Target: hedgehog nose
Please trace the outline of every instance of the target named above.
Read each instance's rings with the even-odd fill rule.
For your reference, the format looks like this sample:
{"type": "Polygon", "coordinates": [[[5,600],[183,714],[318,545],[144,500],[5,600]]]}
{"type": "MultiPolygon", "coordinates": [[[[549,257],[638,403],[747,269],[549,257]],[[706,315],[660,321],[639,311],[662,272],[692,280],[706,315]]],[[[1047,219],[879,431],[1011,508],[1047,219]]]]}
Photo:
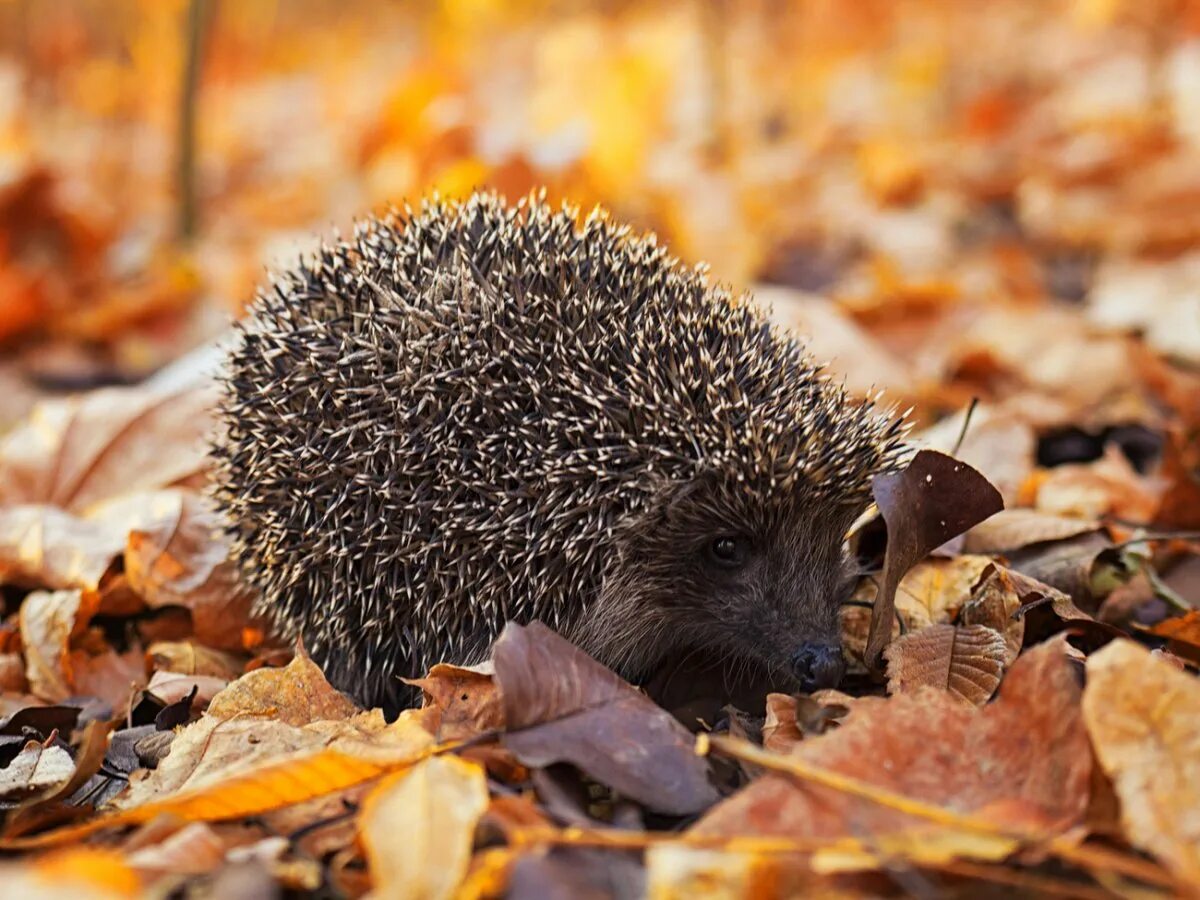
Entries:
{"type": "Polygon", "coordinates": [[[810,692],[817,689],[836,686],[843,674],[845,666],[840,646],[815,641],[803,643],[792,657],[793,673],[799,682],[803,691],[810,692]]]}

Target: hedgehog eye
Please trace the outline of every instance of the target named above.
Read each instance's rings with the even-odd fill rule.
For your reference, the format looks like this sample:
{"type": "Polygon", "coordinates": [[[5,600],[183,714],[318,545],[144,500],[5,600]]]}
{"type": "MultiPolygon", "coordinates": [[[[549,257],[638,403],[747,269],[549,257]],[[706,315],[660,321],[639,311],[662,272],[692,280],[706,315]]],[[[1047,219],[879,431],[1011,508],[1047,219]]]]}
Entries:
{"type": "Polygon", "coordinates": [[[737,568],[744,565],[749,555],[749,541],[742,537],[730,535],[721,535],[712,540],[708,549],[710,558],[718,565],[724,568],[737,568]]]}

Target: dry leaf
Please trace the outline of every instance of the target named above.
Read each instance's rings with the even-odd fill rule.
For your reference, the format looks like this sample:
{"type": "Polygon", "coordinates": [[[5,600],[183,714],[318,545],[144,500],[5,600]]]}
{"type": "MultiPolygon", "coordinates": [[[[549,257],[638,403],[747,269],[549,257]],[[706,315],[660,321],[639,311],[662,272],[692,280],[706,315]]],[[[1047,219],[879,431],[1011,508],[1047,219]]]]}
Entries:
{"type": "Polygon", "coordinates": [[[874,604],[865,660],[869,667],[876,668],[891,634],[896,591],[905,573],[931,551],[1004,507],[998,491],[970,466],[934,451],[921,450],[902,472],[877,476],[872,483],[872,493],[888,528],[889,537],[879,592],[874,604]]]}
{"type": "Polygon", "coordinates": [[[1125,832],[1132,843],[1158,857],[1180,878],[1200,890],[1200,683],[1196,678],[1155,657],[1150,652],[1128,640],[1115,640],[1087,660],[1088,681],[1083,700],[1084,719],[1100,764],[1112,780],[1120,803],[1125,832]]]}
{"type": "Polygon", "coordinates": [[[362,838],[374,886],[373,896],[395,900],[434,900],[453,897],[466,874],[471,855],[476,825],[489,804],[485,772],[478,766],[451,756],[431,758],[380,783],[364,802],[361,817],[362,838]]]}
{"type": "Polygon", "coordinates": [[[53,701],[65,699],[74,692],[69,655],[69,642],[73,634],[82,630],[91,614],[91,609],[95,604],[95,596],[85,597],[78,589],[52,592],[39,591],[29,594],[21,604],[20,613],[21,632],[26,662],[26,675],[31,689],[37,696],[53,701]]]}
{"type": "Polygon", "coordinates": [[[926,686],[948,691],[952,695],[976,706],[982,706],[989,700],[999,684],[1004,670],[1007,651],[1003,635],[984,625],[956,626],[944,624],[930,626],[903,636],[891,644],[884,653],[887,663],[888,691],[892,694],[911,692],[926,686]]]}
{"type": "Polygon", "coordinates": [[[410,684],[420,687],[423,693],[423,709],[437,710],[437,718],[434,733],[438,741],[466,740],[491,731],[502,730],[505,724],[503,702],[492,675],[477,669],[440,663],[432,667],[425,678],[406,680],[410,684]]]}
{"type": "Polygon", "coordinates": [[[183,674],[160,668],[153,674],[146,689],[160,700],[169,705],[195,693],[192,704],[199,709],[207,706],[209,702],[229,685],[229,680],[209,676],[183,674]]]}
{"type": "Polygon", "coordinates": [[[502,742],[527,766],[546,766],[556,762],[570,762],[598,781],[655,810],[676,815],[695,813],[716,801],[717,793],[709,782],[707,762],[694,753],[691,735],[671,716],[630,685],[541,624],[519,625],[509,623],[493,648],[494,674],[502,693],[508,731],[502,742]]]}
{"type": "Polygon", "coordinates": [[[118,853],[108,850],[85,848],[74,848],[40,856],[21,864],[0,865],[0,880],[8,896],[41,900],[129,900],[142,895],[143,884],[137,874],[118,853]]]}
{"type": "Polygon", "coordinates": [[[208,383],[202,387],[164,394],[143,388],[98,390],[81,398],[48,402],[38,407],[25,424],[11,431],[0,446],[0,502],[7,504],[44,503],[72,512],[83,511],[94,504],[117,496],[165,488],[206,469],[206,441],[211,429],[216,387],[208,383]]]}
{"type": "Polygon", "coordinates": [[[126,855],[125,860],[132,868],[149,873],[159,873],[176,875],[201,874],[217,870],[225,859],[226,844],[212,827],[201,821],[188,824],[156,844],[140,847],[126,855]]]}
{"type": "Polygon", "coordinates": [[[1096,518],[1108,515],[1135,522],[1150,522],[1159,508],[1162,485],[1138,475],[1117,447],[1108,446],[1102,459],[1090,463],[1062,465],[1048,471],[1037,485],[1035,506],[1040,511],[1067,517],[1096,518]]]}
{"type": "Polygon", "coordinates": [[[991,554],[1019,549],[1032,544],[1059,540],[1101,530],[1099,521],[1057,515],[1026,508],[1013,508],[999,511],[987,520],[973,527],[965,535],[964,551],[968,553],[991,554]]]}
{"type": "Polygon", "coordinates": [[[55,787],[71,778],[75,771],[75,764],[68,750],[56,745],[46,746],[31,740],[8,765],[0,770],[0,797],[7,802],[19,801],[30,794],[55,787]]]}
{"type": "Polygon", "coordinates": [[[324,720],[346,720],[362,711],[348,697],[332,688],[321,671],[301,649],[287,666],[281,669],[264,668],[247,673],[216,695],[209,704],[208,715],[220,719],[248,715],[269,716],[276,721],[298,726],[324,720]]]}
{"type": "Polygon", "coordinates": [[[196,639],[213,647],[241,650],[243,630],[254,623],[249,612],[254,595],[243,586],[228,555],[228,541],[220,527],[218,517],[208,502],[188,492],[177,492],[175,509],[156,517],[147,527],[131,529],[125,554],[126,576],[131,587],[152,607],[175,605],[190,610],[196,639]]]}
{"type": "MultiPolygon", "coordinates": [[[[662,843],[649,848],[646,853],[646,897],[652,900],[671,900],[694,897],[735,898],[805,896],[822,896],[820,879],[812,875],[804,864],[793,856],[747,850],[704,849],[675,843],[662,843]]],[[[837,896],[837,892],[830,890],[830,896],[837,896]]]]}
{"type": "MultiPolygon", "coordinates": [[[[999,825],[1058,833],[1081,822],[1087,806],[1092,762],[1079,707],[1080,689],[1060,641],[1041,645],[1025,653],[1007,673],[996,701],[982,708],[971,707],[941,691],[926,689],[869,703],[860,700],[840,728],[797,745],[792,755],[809,763],[936,806],[982,815],[999,825]]],[[[704,835],[770,835],[822,839],[886,834],[916,827],[919,821],[892,809],[823,787],[772,774],[756,781],[709,811],[694,828],[704,835]]]]}
{"type": "Polygon", "coordinates": [[[915,630],[931,625],[952,622],[958,617],[961,607],[969,600],[974,586],[993,561],[989,556],[960,555],[949,559],[931,558],[919,563],[910,569],[900,582],[895,595],[896,611],[908,629],[915,630]]]}

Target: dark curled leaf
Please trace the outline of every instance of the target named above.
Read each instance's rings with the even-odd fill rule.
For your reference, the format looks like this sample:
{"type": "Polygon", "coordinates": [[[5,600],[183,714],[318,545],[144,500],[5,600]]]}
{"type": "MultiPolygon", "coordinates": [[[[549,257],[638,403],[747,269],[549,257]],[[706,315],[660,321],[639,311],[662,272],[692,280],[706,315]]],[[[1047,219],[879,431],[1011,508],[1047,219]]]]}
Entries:
{"type": "Polygon", "coordinates": [[[877,476],[872,482],[872,494],[889,531],[880,588],[873,609],[865,659],[869,667],[877,669],[891,633],[896,590],[902,577],[910,568],[936,548],[1004,508],[1001,494],[980,473],[966,464],[936,451],[921,450],[902,472],[877,476]]]}
{"type": "Polygon", "coordinates": [[[156,728],[160,731],[168,731],[180,725],[186,724],[191,717],[192,706],[199,689],[199,685],[194,685],[187,695],[164,707],[156,714],[154,722],[156,728]]]}
{"type": "Polygon", "coordinates": [[[27,737],[27,730],[33,731],[44,740],[55,730],[68,735],[74,727],[80,714],[80,708],[73,706],[46,706],[44,707],[27,707],[16,712],[10,716],[0,720],[0,735],[6,736],[27,737]]]}
{"type": "Polygon", "coordinates": [[[708,763],[694,753],[692,736],[679,722],[626,682],[538,622],[523,626],[509,623],[493,649],[494,672],[503,697],[508,732],[502,741],[526,766],[542,767],[558,762],[569,762],[597,781],[658,812],[684,816],[705,809],[718,798],[708,779],[708,763]]]}

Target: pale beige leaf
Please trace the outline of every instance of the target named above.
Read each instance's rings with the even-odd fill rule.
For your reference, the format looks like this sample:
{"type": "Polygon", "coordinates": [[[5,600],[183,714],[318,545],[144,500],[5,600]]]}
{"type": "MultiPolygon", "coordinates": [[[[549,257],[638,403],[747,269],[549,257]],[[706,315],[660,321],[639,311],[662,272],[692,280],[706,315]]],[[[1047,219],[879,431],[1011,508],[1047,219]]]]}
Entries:
{"type": "Polygon", "coordinates": [[[987,554],[1013,550],[1037,543],[1060,540],[1099,530],[1101,526],[1097,520],[1064,516],[1032,509],[1019,507],[1002,510],[968,531],[965,537],[964,550],[969,553],[987,554]]]}
{"type": "Polygon", "coordinates": [[[953,621],[963,603],[970,597],[971,589],[982,573],[993,562],[990,557],[965,555],[947,559],[931,558],[913,567],[900,582],[896,597],[896,610],[909,629],[914,630],[929,625],[953,621]]]}
{"type": "Polygon", "coordinates": [[[39,406],[25,423],[11,431],[0,446],[0,501],[7,503],[43,503],[76,512],[114,496],[166,487],[196,475],[207,466],[206,440],[211,428],[216,388],[211,382],[201,387],[166,393],[140,388],[98,390],[78,398],[50,401],[39,406]]]}
{"type": "Polygon", "coordinates": [[[489,801],[485,775],[481,767],[452,756],[431,757],[407,771],[383,781],[364,803],[361,816],[363,842],[377,898],[427,900],[452,897],[467,872],[473,846],[475,828],[489,801]]]}
{"type": "MultiPolygon", "coordinates": [[[[704,849],[680,843],[659,843],[646,850],[646,897],[650,900],[679,900],[695,897],[729,899],[762,896],[765,885],[769,885],[768,896],[837,896],[831,883],[826,892],[821,891],[822,883],[798,857],[738,849],[704,849]]],[[[753,845],[752,840],[742,843],[753,845]]]]}
{"type": "Polygon", "coordinates": [[[1136,846],[1155,855],[1179,877],[1200,888],[1200,681],[1129,640],[1116,640],[1091,656],[1087,662],[1087,684],[1083,698],[1084,720],[1099,762],[1113,781],[1120,804],[1126,837],[1136,846]]]}
{"type": "Polygon", "coordinates": [[[1019,841],[1013,837],[949,828],[918,828],[874,837],[867,840],[849,836],[813,854],[812,865],[815,871],[827,874],[858,871],[870,871],[888,868],[899,858],[913,863],[938,865],[960,858],[993,861],[1005,859],[1019,847],[1019,841]]]}
{"type": "Polygon", "coordinates": [[[59,701],[71,695],[74,688],[70,674],[69,643],[72,633],[80,628],[90,616],[87,599],[79,590],[37,591],[27,595],[20,606],[19,619],[26,664],[26,675],[32,693],[46,700],[59,701]]]}
{"type": "Polygon", "coordinates": [[[133,868],[154,873],[166,873],[175,875],[211,873],[219,868],[225,857],[226,843],[211,826],[203,822],[194,822],[173,833],[158,843],[142,847],[126,855],[126,862],[133,868]]]}
{"type": "Polygon", "coordinates": [[[904,635],[885,650],[889,694],[909,693],[925,686],[942,689],[977,706],[985,704],[997,688],[1004,670],[1007,651],[1004,637],[994,629],[981,625],[961,627],[941,623],[904,635]]]}
{"type": "Polygon", "coordinates": [[[58,746],[45,747],[35,742],[30,742],[7,766],[0,770],[0,797],[7,799],[19,799],[26,794],[65,783],[74,774],[75,765],[68,750],[58,746]]]}

